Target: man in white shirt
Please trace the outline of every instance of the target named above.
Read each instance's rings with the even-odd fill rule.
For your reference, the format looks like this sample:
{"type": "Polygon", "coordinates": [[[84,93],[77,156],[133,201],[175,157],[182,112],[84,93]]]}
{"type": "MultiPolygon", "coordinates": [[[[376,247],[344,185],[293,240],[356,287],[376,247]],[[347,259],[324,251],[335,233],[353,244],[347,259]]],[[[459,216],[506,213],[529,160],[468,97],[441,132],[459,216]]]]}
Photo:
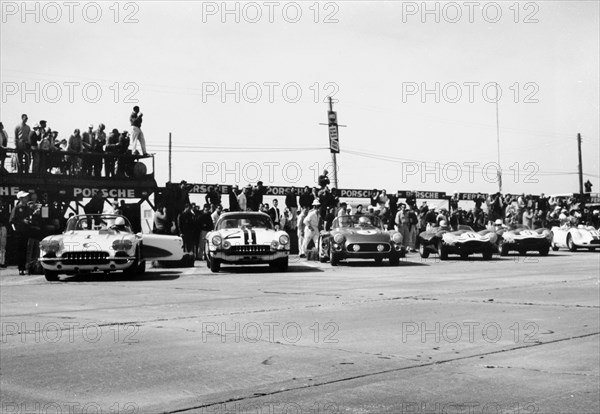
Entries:
{"type": "Polygon", "coordinates": [[[300,213],[298,217],[298,226],[297,230],[298,238],[299,253],[299,257],[303,258],[306,257],[306,253],[304,247],[305,231],[305,227],[304,220],[308,214],[309,210],[308,207],[301,207],[300,213]]]}
{"type": "Polygon", "coordinates": [[[216,226],[216,224],[223,210],[222,205],[218,205],[215,210],[211,215],[213,226],[216,226]]]}
{"type": "Polygon", "coordinates": [[[310,242],[312,240],[315,246],[318,247],[319,230],[320,212],[320,204],[318,200],[314,200],[312,204],[313,208],[304,219],[303,221],[305,225],[305,234],[303,246],[303,249],[305,253],[310,242]]]}

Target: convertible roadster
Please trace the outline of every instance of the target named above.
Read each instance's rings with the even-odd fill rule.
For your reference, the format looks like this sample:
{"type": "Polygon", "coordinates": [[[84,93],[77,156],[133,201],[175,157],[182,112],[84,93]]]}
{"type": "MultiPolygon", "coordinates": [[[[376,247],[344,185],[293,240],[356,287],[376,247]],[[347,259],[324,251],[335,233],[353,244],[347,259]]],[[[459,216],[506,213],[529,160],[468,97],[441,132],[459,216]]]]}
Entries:
{"type": "Polygon", "coordinates": [[[551,246],[554,251],[556,251],[561,247],[566,248],[570,251],[574,252],[579,248],[586,248],[592,251],[595,249],[600,249],[600,232],[591,226],[580,225],[576,227],[565,225],[564,226],[552,228],[553,237],[551,246]]]}
{"type": "Polygon", "coordinates": [[[529,251],[538,251],[541,256],[548,255],[553,236],[552,230],[542,228],[534,230],[529,229],[526,225],[518,225],[520,224],[507,227],[497,231],[498,239],[498,249],[501,256],[506,256],[511,251],[518,251],[522,256],[529,251]]]}
{"type": "Polygon", "coordinates": [[[430,230],[420,233],[418,237],[420,257],[425,258],[429,257],[429,253],[437,253],[440,260],[447,260],[449,254],[458,254],[465,260],[470,254],[481,253],[484,260],[489,260],[497,250],[496,242],[498,237],[492,230],[483,230],[479,232],[475,232],[470,226],[463,225],[459,225],[456,231],[451,231],[447,226],[432,227],[430,230]]]}
{"type": "Polygon", "coordinates": [[[369,215],[354,216],[348,215],[338,217],[333,221],[331,231],[321,233],[319,239],[319,261],[324,262],[329,260],[332,266],[336,266],[340,260],[353,258],[366,259],[375,259],[376,263],[381,263],[384,258],[388,259],[391,265],[398,265],[401,257],[405,256],[406,251],[403,245],[402,235],[396,231],[385,231],[380,220],[377,216],[369,215]]]}
{"type": "Polygon", "coordinates": [[[290,239],[286,232],[275,230],[272,220],[267,214],[256,212],[233,212],[222,214],[215,226],[215,230],[207,234],[206,239],[207,264],[213,273],[219,272],[222,263],[239,265],[256,264],[263,264],[267,263],[273,268],[280,271],[287,271],[290,246],[290,239]]]}
{"type": "Polygon", "coordinates": [[[159,259],[163,261],[174,261],[181,260],[184,254],[182,238],[175,236],[134,233],[128,219],[120,215],[110,214],[74,215],[67,222],[64,234],[48,236],[40,242],[40,262],[47,280],[52,281],[58,280],[60,274],[71,274],[97,272],[111,273],[119,270],[129,275],[141,274],[145,272],[145,259],[159,259]]]}

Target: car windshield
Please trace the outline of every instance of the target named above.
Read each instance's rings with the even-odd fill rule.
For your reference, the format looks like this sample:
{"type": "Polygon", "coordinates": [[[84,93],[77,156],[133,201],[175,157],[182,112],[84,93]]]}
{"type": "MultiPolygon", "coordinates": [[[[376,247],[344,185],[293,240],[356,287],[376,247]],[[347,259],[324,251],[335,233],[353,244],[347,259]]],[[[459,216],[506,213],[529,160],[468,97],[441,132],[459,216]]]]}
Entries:
{"type": "Polygon", "coordinates": [[[110,230],[126,232],[132,232],[131,224],[128,219],[120,215],[108,214],[102,214],[100,215],[80,215],[71,217],[67,222],[66,231],[96,230],[100,231],[105,230],[110,230]]]}
{"type": "Polygon", "coordinates": [[[469,231],[473,232],[474,231],[471,226],[465,225],[458,225],[457,230],[458,231],[469,231]]]}
{"type": "Polygon", "coordinates": [[[248,228],[254,228],[273,229],[273,225],[270,217],[261,215],[248,215],[241,214],[237,215],[229,215],[222,218],[219,222],[217,226],[217,230],[235,229],[248,228]]]}
{"type": "Polygon", "coordinates": [[[349,216],[342,216],[335,219],[332,225],[332,228],[368,228],[372,229],[374,228],[381,229],[382,227],[381,221],[378,217],[370,215],[365,215],[353,216],[347,215],[349,216]]]}

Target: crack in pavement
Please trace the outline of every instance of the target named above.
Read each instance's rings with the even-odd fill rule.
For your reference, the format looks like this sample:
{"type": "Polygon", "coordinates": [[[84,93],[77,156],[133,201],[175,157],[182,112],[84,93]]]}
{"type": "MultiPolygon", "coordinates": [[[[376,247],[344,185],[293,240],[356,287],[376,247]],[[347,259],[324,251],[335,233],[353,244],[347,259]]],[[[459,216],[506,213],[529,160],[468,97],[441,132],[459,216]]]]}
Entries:
{"type": "Polygon", "coordinates": [[[597,378],[600,376],[596,374],[579,373],[575,372],[558,372],[532,368],[522,367],[504,366],[492,365],[488,365],[484,368],[497,369],[515,369],[543,373],[555,375],[570,375],[575,376],[592,377],[597,378]]]}
{"type": "Polygon", "coordinates": [[[412,366],[389,369],[325,381],[277,390],[274,391],[233,398],[217,402],[210,403],[168,411],[164,413],[172,414],[212,407],[229,403],[256,399],[262,397],[275,395],[283,393],[316,387],[318,387],[360,379],[378,376],[417,368],[421,368],[449,363],[464,360],[478,358],[491,355],[506,353],[539,346],[580,339],[593,336],[599,335],[600,331],[595,333],[586,334],[544,342],[514,347],[512,348],[453,358],[416,365],[412,366]]]}

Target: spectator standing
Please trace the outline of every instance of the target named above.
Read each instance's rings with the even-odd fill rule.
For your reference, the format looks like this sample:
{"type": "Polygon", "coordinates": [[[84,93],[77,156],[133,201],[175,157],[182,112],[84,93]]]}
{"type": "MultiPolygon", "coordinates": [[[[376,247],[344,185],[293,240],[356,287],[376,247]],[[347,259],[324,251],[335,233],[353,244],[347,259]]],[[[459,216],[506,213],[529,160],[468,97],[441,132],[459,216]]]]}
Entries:
{"type": "Polygon", "coordinates": [[[24,275],[26,270],[27,248],[28,242],[31,232],[31,216],[33,212],[28,203],[29,193],[21,190],[17,195],[18,203],[12,211],[9,220],[10,225],[14,228],[17,247],[17,259],[19,274],[24,275]]]}
{"type": "Polygon", "coordinates": [[[296,188],[292,187],[291,189],[287,189],[285,199],[285,205],[290,212],[290,220],[294,223],[293,225],[295,228],[295,222],[297,218],[298,203],[297,201],[296,188]]]}
{"type": "Polygon", "coordinates": [[[82,137],[81,137],[79,129],[75,129],[73,135],[69,139],[67,148],[67,152],[72,153],[69,156],[71,172],[71,175],[78,175],[81,171],[81,158],[80,154],[82,153],[83,149],[82,137]]]}
{"type": "Polygon", "coordinates": [[[533,229],[533,222],[534,216],[530,208],[528,208],[523,212],[522,217],[522,224],[527,226],[528,228],[533,229]]]}
{"type": "Polygon", "coordinates": [[[83,155],[82,170],[85,175],[91,176],[93,168],[93,159],[91,154],[94,141],[94,134],[93,127],[94,127],[91,123],[88,127],[88,130],[82,133],[82,141],[83,149],[82,151],[83,155]]]}
{"type": "Polygon", "coordinates": [[[239,188],[236,184],[230,188],[228,193],[229,207],[229,211],[232,212],[240,211],[240,206],[238,202],[239,188]]]}
{"type": "Polygon", "coordinates": [[[8,228],[10,220],[10,215],[8,203],[5,202],[3,198],[0,197],[0,268],[6,268],[6,251],[8,228]]]}
{"type": "Polygon", "coordinates": [[[281,213],[278,207],[278,201],[277,199],[273,199],[273,207],[271,207],[268,211],[268,213],[277,229],[282,228],[280,227],[281,221],[281,213]]]}
{"type": "Polygon", "coordinates": [[[105,177],[114,177],[116,172],[115,167],[116,156],[119,151],[119,142],[120,134],[118,129],[113,129],[110,134],[107,140],[105,150],[106,155],[104,165],[105,163],[105,177]]]}
{"type": "Polygon", "coordinates": [[[318,184],[321,189],[325,188],[326,186],[330,185],[330,180],[328,176],[328,171],[326,170],[324,170],[322,176],[321,174],[318,178],[318,184]]]}
{"type": "Polygon", "coordinates": [[[213,224],[213,228],[216,227],[217,222],[219,218],[222,213],[223,209],[222,205],[218,204],[220,205],[217,205],[213,213],[212,212],[211,217],[213,224]]]}
{"type": "Polygon", "coordinates": [[[154,223],[153,229],[153,233],[158,234],[170,234],[170,225],[164,206],[159,206],[154,214],[153,225],[154,223]]]}
{"type": "Polygon", "coordinates": [[[186,204],[184,209],[179,215],[177,220],[180,233],[181,238],[182,237],[184,245],[184,249],[186,253],[191,253],[195,254],[194,249],[194,244],[195,240],[193,239],[194,227],[193,219],[194,219],[190,204],[186,204]]]}
{"type": "Polygon", "coordinates": [[[8,145],[8,137],[7,133],[4,129],[2,122],[0,122],[0,172],[1,174],[4,169],[5,165],[5,161],[7,153],[8,145]]]}
{"type": "Polygon", "coordinates": [[[14,136],[15,140],[15,145],[17,156],[17,167],[18,173],[28,173],[31,156],[30,149],[30,143],[29,139],[31,134],[31,128],[27,125],[28,117],[26,114],[22,114],[21,119],[21,123],[16,127],[14,136]]]}
{"type": "Polygon", "coordinates": [[[217,190],[220,190],[220,186],[216,185],[217,186],[209,186],[205,198],[206,203],[214,207],[221,205],[221,195],[219,191],[217,190]]]}
{"type": "Polygon", "coordinates": [[[139,141],[141,147],[142,153],[145,157],[147,155],[145,139],[144,135],[141,129],[143,115],[140,111],[140,107],[134,105],[132,114],[130,116],[130,121],[132,128],[132,151],[135,153],[138,141],[139,141]]]}
{"type": "Polygon", "coordinates": [[[313,241],[315,247],[319,246],[318,245],[319,232],[320,216],[320,202],[314,199],[312,209],[303,220],[305,227],[304,232],[305,236],[304,237],[303,250],[306,254],[310,242],[313,241]]]}
{"type": "Polygon", "coordinates": [[[304,220],[308,214],[310,208],[306,207],[302,207],[298,217],[298,226],[297,230],[298,238],[299,253],[299,257],[302,258],[306,257],[306,253],[304,249],[305,228],[306,226],[304,220]]]}
{"type": "Polygon", "coordinates": [[[315,198],[314,197],[309,187],[305,186],[302,193],[299,197],[299,203],[301,208],[306,208],[310,210],[312,208],[312,204],[315,198]]]}
{"type": "Polygon", "coordinates": [[[210,204],[205,204],[199,218],[200,229],[199,238],[199,248],[198,259],[206,260],[206,253],[205,249],[206,239],[207,234],[214,229],[212,218],[210,212],[210,204]]]}
{"type": "Polygon", "coordinates": [[[101,177],[103,155],[104,153],[104,147],[106,143],[105,125],[101,122],[98,127],[97,131],[94,132],[94,137],[91,149],[92,156],[91,160],[93,173],[95,177],[101,177]]]}

